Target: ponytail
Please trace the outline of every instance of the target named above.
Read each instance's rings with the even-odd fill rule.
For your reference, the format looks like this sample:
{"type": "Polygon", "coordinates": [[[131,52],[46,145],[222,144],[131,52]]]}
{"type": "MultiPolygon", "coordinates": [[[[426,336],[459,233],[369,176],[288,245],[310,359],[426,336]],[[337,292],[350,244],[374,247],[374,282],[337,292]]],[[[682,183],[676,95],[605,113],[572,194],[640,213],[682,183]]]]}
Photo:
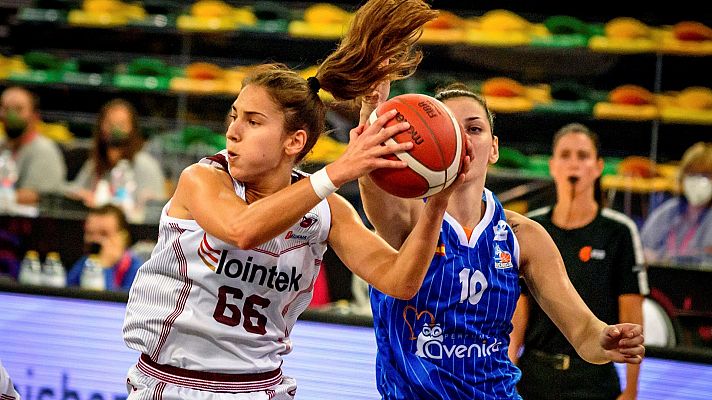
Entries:
{"type": "Polygon", "coordinates": [[[413,50],[414,45],[421,35],[423,25],[438,16],[438,12],[421,0],[370,0],[357,11],[346,34],[337,49],[321,64],[316,75],[322,88],[341,100],[350,100],[369,93],[377,83],[387,79],[393,81],[411,76],[422,59],[422,52],[413,50]]]}
{"type": "Polygon", "coordinates": [[[380,81],[402,79],[412,75],[422,59],[422,54],[412,49],[422,33],[422,28],[425,23],[437,17],[438,13],[422,0],[370,0],[357,11],[349,29],[336,50],[319,66],[316,75],[306,80],[283,64],[267,64],[256,67],[250,75],[243,80],[243,87],[252,84],[264,87],[285,114],[285,128],[288,133],[304,128],[308,135],[305,146],[295,159],[298,164],[310,151],[325,128],[325,107],[318,95],[318,89],[326,90],[339,100],[350,100],[369,94],[380,81]]]}

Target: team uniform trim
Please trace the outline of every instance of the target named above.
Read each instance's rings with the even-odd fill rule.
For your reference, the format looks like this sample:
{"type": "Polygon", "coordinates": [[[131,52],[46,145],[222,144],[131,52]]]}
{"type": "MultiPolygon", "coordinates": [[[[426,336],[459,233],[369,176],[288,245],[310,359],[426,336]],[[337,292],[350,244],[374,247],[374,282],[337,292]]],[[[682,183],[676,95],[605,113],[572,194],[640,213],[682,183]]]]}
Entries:
{"type": "Polygon", "coordinates": [[[221,393],[235,393],[252,392],[267,389],[282,382],[282,370],[278,369],[264,373],[246,374],[231,374],[207,372],[188,370],[168,365],[159,364],[150,359],[148,355],[142,354],[137,365],[138,369],[145,374],[163,382],[198,390],[203,390],[221,393]]]}

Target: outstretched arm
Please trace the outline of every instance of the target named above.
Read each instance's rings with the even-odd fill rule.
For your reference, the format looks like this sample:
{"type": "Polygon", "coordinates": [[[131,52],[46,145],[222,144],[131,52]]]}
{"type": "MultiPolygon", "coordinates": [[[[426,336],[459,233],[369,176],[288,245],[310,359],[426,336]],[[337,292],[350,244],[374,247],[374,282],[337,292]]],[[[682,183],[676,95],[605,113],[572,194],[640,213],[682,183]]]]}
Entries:
{"type": "Polygon", "coordinates": [[[615,325],[607,325],[593,314],[583,301],[569,280],[564,267],[563,261],[555,244],[549,235],[541,225],[517,213],[507,211],[507,218],[514,231],[521,246],[520,259],[520,269],[533,296],[543,309],[573,346],[581,357],[590,363],[601,364],[609,361],[639,364],[644,354],[642,328],[639,324],[623,323],[615,325]]]}
{"type": "Polygon", "coordinates": [[[380,291],[395,298],[410,299],[416,294],[422,284],[427,269],[432,259],[439,235],[442,219],[447,203],[443,202],[429,201],[423,212],[424,216],[404,242],[399,251],[388,245],[386,241],[364,226],[359,216],[348,202],[338,195],[333,195],[328,198],[332,214],[332,225],[329,237],[329,243],[337,255],[350,270],[380,291]]]}
{"type": "Polygon", "coordinates": [[[332,224],[328,240],[337,255],[350,270],[380,291],[390,296],[402,299],[412,298],[420,288],[435,251],[444,215],[450,195],[464,182],[470,163],[470,157],[466,156],[461,174],[451,186],[437,194],[429,197],[416,224],[397,251],[383,239],[366,228],[352,206],[340,196],[332,195],[328,199],[332,214],[332,224]]]}
{"type": "Polygon", "coordinates": [[[226,171],[204,164],[194,164],[182,171],[167,215],[184,219],[193,219],[208,233],[226,242],[243,249],[250,249],[273,238],[295,223],[320,201],[310,184],[308,179],[304,179],[277,192],[248,205],[244,200],[236,195],[231,179],[226,171]],[[297,202],[292,200],[299,197],[297,202]],[[283,206],[290,203],[290,207],[283,206]]]}
{"type": "MultiPolygon", "coordinates": [[[[249,204],[237,196],[234,191],[232,181],[226,171],[203,164],[194,164],[184,170],[179,179],[176,190],[171,202],[168,214],[176,218],[193,219],[210,234],[243,249],[253,248],[275,237],[292,225],[299,221],[301,217],[321,201],[312,185],[311,178],[302,180],[249,204]]],[[[407,128],[407,123],[396,124],[387,128],[382,127],[395,116],[393,111],[382,116],[360,135],[353,137],[346,151],[337,160],[326,166],[326,173],[330,180],[337,187],[377,168],[405,168],[405,162],[388,160],[381,156],[398,151],[405,151],[413,147],[411,142],[381,146],[385,140],[407,128]]]]}
{"type": "MultiPolygon", "coordinates": [[[[634,323],[639,325],[643,325],[642,305],[643,301],[643,296],[638,294],[624,294],[619,297],[619,321],[624,322],[634,323]]],[[[619,397],[619,399],[636,399],[638,392],[638,383],[640,368],[640,364],[628,364],[626,370],[626,382],[625,389],[619,397]]]]}

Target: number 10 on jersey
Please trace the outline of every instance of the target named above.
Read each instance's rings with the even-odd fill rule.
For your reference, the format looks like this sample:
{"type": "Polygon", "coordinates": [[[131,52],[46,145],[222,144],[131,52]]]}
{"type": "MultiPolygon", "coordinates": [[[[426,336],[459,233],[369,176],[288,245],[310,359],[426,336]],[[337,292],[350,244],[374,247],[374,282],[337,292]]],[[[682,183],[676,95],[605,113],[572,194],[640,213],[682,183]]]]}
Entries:
{"type": "Polygon", "coordinates": [[[487,279],[481,271],[477,270],[476,269],[472,275],[470,275],[471,270],[466,268],[460,271],[459,276],[461,287],[460,303],[468,300],[470,304],[475,305],[480,301],[482,296],[488,285],[487,279]]]}

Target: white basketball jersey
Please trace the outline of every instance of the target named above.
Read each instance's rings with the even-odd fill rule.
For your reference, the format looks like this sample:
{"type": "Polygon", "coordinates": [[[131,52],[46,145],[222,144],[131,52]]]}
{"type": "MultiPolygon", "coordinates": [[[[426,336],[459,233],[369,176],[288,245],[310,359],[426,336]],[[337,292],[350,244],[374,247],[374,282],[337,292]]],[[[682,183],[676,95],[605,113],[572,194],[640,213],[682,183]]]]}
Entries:
{"type": "MultiPolygon", "coordinates": [[[[160,221],[158,242],[150,258],[140,269],[130,290],[123,330],[125,343],[131,348],[148,355],[155,362],[191,370],[239,374],[264,372],[278,369],[282,362],[282,355],[291,352],[290,332],[297,318],[309,305],[323,255],[331,222],[329,205],[324,199],[297,223],[275,238],[253,249],[244,250],[228,244],[207,233],[193,220],[178,219],[166,215],[170,202],[163,209],[160,221]]],[[[244,184],[233,180],[236,193],[244,199],[244,184]]]]}

